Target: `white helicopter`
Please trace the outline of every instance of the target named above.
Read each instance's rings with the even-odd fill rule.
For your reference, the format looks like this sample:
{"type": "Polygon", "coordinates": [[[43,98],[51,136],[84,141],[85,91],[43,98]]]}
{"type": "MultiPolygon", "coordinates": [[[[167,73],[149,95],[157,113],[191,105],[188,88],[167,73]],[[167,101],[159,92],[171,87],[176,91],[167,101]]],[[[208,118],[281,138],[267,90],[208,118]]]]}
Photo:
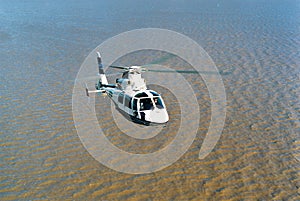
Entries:
{"type": "Polygon", "coordinates": [[[123,74],[121,78],[116,79],[116,84],[108,84],[108,83],[103,67],[100,53],[97,52],[98,58],[97,56],[99,71],[100,80],[95,85],[96,90],[89,90],[86,87],[86,93],[88,97],[90,93],[105,93],[109,96],[116,106],[117,109],[124,115],[129,115],[132,121],[138,123],[146,125],[159,124],[164,124],[168,122],[169,118],[166,108],[166,106],[160,94],[154,91],[147,88],[144,78],[142,78],[141,73],[143,69],[139,66],[124,67],[118,66],[110,66],[110,67],[124,70],[123,74]]]}
{"type": "MultiPolygon", "coordinates": [[[[99,70],[99,74],[100,78],[95,85],[96,90],[89,90],[86,86],[86,93],[88,97],[90,93],[106,93],[111,99],[114,103],[116,107],[125,117],[129,117],[133,122],[146,125],[151,125],[164,124],[169,121],[169,116],[167,111],[166,106],[160,94],[153,90],[148,89],[146,85],[145,81],[142,77],[141,73],[145,71],[160,72],[173,72],[175,71],[161,70],[154,70],[146,69],[142,66],[132,66],[128,67],[122,66],[108,66],[110,67],[124,70],[122,78],[116,78],[116,84],[108,84],[107,78],[105,74],[102,62],[100,53],[97,51],[97,58],[99,70]]],[[[191,73],[198,74],[198,71],[182,70],[177,70],[174,72],[183,73],[191,73]]],[[[210,73],[208,72],[202,72],[205,73],[210,73]]]]}

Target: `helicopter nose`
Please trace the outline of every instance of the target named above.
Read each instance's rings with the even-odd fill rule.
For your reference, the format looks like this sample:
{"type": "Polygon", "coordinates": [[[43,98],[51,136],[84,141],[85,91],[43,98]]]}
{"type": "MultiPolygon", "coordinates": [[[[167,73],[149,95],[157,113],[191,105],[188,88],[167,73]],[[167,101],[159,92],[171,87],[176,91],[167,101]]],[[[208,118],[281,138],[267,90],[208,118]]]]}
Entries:
{"type": "Polygon", "coordinates": [[[154,123],[166,123],[169,119],[169,117],[167,111],[164,109],[156,109],[152,111],[151,110],[150,117],[151,120],[150,121],[154,123]]]}

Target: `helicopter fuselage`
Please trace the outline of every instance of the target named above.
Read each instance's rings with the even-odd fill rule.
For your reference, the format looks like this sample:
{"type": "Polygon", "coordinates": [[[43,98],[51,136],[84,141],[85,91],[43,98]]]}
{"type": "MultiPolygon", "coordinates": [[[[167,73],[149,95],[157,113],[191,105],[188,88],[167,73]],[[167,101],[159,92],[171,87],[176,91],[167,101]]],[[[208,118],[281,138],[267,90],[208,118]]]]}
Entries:
{"type": "Polygon", "coordinates": [[[136,92],[132,93],[128,93],[116,87],[105,87],[101,88],[106,91],[105,92],[111,99],[114,103],[117,109],[126,117],[137,123],[148,125],[153,124],[163,124],[169,121],[169,117],[166,108],[165,104],[161,96],[156,92],[152,90],[140,90],[136,92]]]}
{"type": "Polygon", "coordinates": [[[101,59],[100,53],[98,53],[98,59],[99,74],[100,78],[95,86],[96,90],[90,92],[86,87],[86,92],[89,97],[89,93],[105,93],[109,96],[116,106],[116,107],[123,115],[128,117],[135,122],[140,123],[147,125],[154,124],[163,124],[169,121],[169,117],[166,108],[165,104],[160,94],[152,90],[148,90],[144,79],[141,75],[142,69],[138,66],[134,66],[123,68],[121,68],[125,70],[121,78],[116,79],[116,84],[109,84],[105,75],[101,59]]]}

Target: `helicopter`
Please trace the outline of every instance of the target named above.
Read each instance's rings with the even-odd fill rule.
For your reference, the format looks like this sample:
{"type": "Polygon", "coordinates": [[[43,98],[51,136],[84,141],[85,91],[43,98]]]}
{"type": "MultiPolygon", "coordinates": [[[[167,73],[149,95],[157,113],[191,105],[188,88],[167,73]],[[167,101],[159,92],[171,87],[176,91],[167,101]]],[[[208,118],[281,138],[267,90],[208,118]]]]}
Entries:
{"type": "Polygon", "coordinates": [[[144,69],[140,66],[132,66],[128,67],[118,66],[109,66],[109,67],[123,70],[122,77],[116,79],[116,84],[108,84],[107,78],[104,72],[101,56],[99,52],[97,52],[97,57],[99,73],[100,78],[95,85],[95,90],[89,90],[86,86],[86,95],[88,96],[92,93],[106,93],[113,102],[118,110],[124,115],[128,115],[133,122],[146,125],[164,124],[169,121],[169,116],[167,111],[166,106],[160,94],[153,90],[147,88],[145,80],[141,74],[144,69]]]}

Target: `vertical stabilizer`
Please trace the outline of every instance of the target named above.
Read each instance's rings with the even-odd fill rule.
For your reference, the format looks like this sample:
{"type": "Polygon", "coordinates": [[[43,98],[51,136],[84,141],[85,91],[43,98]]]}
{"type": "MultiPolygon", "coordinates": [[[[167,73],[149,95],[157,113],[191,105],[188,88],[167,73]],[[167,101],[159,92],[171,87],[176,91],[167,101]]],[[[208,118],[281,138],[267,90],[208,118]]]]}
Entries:
{"type": "Polygon", "coordinates": [[[101,56],[99,52],[97,52],[97,58],[99,71],[100,79],[102,84],[107,85],[108,83],[107,79],[105,75],[103,66],[101,56]]]}

